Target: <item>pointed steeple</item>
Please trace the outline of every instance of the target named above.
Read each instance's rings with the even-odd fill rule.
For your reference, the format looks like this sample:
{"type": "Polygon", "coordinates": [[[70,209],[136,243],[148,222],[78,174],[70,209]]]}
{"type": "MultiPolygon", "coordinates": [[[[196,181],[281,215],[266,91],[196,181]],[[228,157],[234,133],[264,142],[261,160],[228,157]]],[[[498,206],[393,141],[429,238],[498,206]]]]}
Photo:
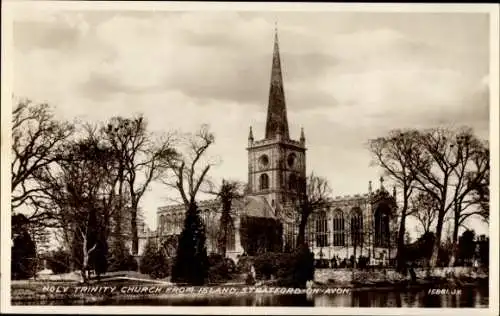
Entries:
{"type": "Polygon", "coordinates": [[[253,144],[254,140],[252,129],[252,127],[250,126],[248,138],[248,145],[250,148],[253,144]]]}
{"type": "Polygon", "coordinates": [[[303,127],[301,127],[300,143],[305,144],[305,135],[303,127]]]}
{"type": "Polygon", "coordinates": [[[273,53],[271,77],[269,96],[267,120],[266,124],[265,139],[273,139],[279,136],[280,134],[283,139],[289,139],[289,133],[287,117],[284,91],[280,57],[277,28],[275,25],[274,49],[273,53]]]}

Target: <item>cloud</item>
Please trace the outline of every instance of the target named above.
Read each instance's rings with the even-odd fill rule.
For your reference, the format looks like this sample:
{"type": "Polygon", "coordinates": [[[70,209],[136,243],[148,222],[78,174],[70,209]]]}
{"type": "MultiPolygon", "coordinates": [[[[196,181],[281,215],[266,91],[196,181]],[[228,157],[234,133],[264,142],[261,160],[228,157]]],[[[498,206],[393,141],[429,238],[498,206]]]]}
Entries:
{"type": "MultiPolygon", "coordinates": [[[[487,18],[480,14],[418,14],[332,13],[206,12],[89,11],[79,12],[34,13],[17,18],[14,30],[14,94],[55,104],[60,117],[71,119],[75,117],[97,121],[117,115],[144,113],[152,129],[158,131],[178,130],[192,131],[203,123],[209,123],[218,138],[212,152],[224,161],[213,170],[213,178],[229,177],[246,180],[246,145],[249,125],[253,125],[254,137],[263,138],[270,78],[274,21],[279,20],[279,37],[291,136],[298,138],[301,126],[305,128],[308,150],[308,170],[313,170],[329,179],[336,195],[359,193],[367,188],[367,182],[378,177],[380,171],[369,167],[370,156],[364,145],[369,138],[382,135],[394,127],[428,127],[438,124],[471,125],[481,135],[487,137],[489,114],[487,18]]],[[[145,198],[143,206],[153,224],[155,210],[166,192],[156,186],[145,198]]]]}

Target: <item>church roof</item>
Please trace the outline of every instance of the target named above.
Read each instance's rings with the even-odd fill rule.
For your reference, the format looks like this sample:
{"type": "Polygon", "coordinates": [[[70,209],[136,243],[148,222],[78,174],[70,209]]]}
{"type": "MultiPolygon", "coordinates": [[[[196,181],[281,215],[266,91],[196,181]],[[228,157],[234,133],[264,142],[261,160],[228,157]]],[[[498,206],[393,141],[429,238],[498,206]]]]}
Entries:
{"type": "Polygon", "coordinates": [[[272,63],[271,77],[269,97],[267,118],[265,136],[266,139],[275,139],[279,133],[285,139],[289,139],[289,131],[287,118],[285,98],[284,91],[282,74],[277,30],[275,30],[274,47],[272,63]]]}
{"type": "Polygon", "coordinates": [[[271,206],[268,202],[264,197],[254,196],[246,196],[244,199],[244,203],[242,211],[242,215],[253,217],[270,218],[275,218],[274,211],[271,206]]]}

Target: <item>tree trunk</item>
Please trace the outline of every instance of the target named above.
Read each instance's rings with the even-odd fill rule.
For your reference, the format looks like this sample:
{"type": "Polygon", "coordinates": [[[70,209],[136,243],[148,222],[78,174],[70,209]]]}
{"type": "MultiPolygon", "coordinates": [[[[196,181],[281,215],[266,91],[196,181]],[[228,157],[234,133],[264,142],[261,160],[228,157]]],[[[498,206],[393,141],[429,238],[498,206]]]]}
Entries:
{"type": "Polygon", "coordinates": [[[396,256],[397,260],[397,267],[396,267],[398,272],[401,272],[404,266],[405,261],[405,257],[404,253],[405,247],[404,241],[405,233],[405,229],[406,211],[405,207],[403,207],[401,215],[400,225],[398,233],[397,252],[396,256]]]}
{"type": "Polygon", "coordinates": [[[87,239],[85,235],[83,238],[83,260],[81,270],[82,278],[84,283],[87,283],[88,281],[88,268],[89,256],[89,252],[87,248],[87,239]]]}
{"type": "Polygon", "coordinates": [[[138,235],[137,222],[137,206],[138,208],[137,202],[133,202],[131,210],[131,218],[130,216],[131,223],[132,243],[132,253],[135,257],[138,253],[139,241],[138,235]]]}
{"type": "Polygon", "coordinates": [[[307,223],[308,215],[304,214],[301,217],[300,223],[299,224],[299,228],[297,238],[297,248],[298,248],[304,244],[305,244],[305,232],[307,223]]]}
{"type": "MultiPolygon", "coordinates": [[[[399,273],[403,270],[405,263],[405,253],[404,255],[405,249],[405,227],[407,212],[409,195],[408,197],[408,188],[405,186],[403,189],[403,206],[401,212],[400,226],[399,227],[397,245],[397,255],[396,253],[397,263],[396,269],[399,273]]],[[[391,236],[389,236],[389,253],[390,251],[390,242],[391,236]]]]}
{"type": "MultiPolygon", "coordinates": [[[[458,256],[458,240],[459,220],[459,212],[456,208],[454,218],[453,234],[452,245],[452,252],[450,258],[450,259],[448,266],[452,268],[455,264],[456,260],[458,256]]],[[[457,204],[455,207],[458,208],[457,204]]]]}
{"type": "Polygon", "coordinates": [[[431,268],[435,268],[437,265],[438,258],[441,242],[442,229],[443,227],[445,211],[441,208],[438,215],[438,220],[436,228],[436,234],[431,257],[429,264],[431,268]]]}

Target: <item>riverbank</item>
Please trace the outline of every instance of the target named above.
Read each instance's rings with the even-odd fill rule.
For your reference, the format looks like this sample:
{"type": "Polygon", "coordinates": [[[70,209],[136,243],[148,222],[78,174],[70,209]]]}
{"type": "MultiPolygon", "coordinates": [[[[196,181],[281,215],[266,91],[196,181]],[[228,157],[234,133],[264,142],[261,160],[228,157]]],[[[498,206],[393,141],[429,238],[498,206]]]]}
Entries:
{"type": "MultiPolygon", "coordinates": [[[[269,294],[264,289],[276,286],[278,280],[268,281],[261,281],[252,289],[241,282],[232,281],[223,284],[198,287],[184,287],[170,283],[169,280],[162,280],[152,279],[135,272],[118,272],[102,276],[101,281],[93,280],[87,284],[83,284],[75,280],[75,276],[70,274],[49,277],[44,279],[34,280],[12,281],[11,286],[11,300],[13,305],[34,304],[55,304],[59,305],[76,304],[92,304],[110,300],[141,300],[193,297],[250,296],[256,294],[269,294]]],[[[390,269],[369,271],[361,270],[333,269],[318,269],[315,276],[316,280],[308,285],[313,289],[321,289],[323,294],[329,288],[345,289],[349,291],[384,290],[399,290],[403,291],[422,288],[460,288],[466,286],[479,287],[488,287],[488,276],[485,271],[470,271],[462,269],[443,269],[432,272],[417,270],[415,274],[416,279],[412,280],[410,275],[403,275],[390,269]]],[[[287,294],[304,294],[299,291],[287,294]]],[[[269,295],[280,295],[280,291],[273,294],[269,295]]]]}
{"type": "Polygon", "coordinates": [[[454,284],[459,285],[488,279],[488,272],[485,270],[477,270],[471,267],[447,267],[443,268],[437,268],[433,269],[419,268],[414,269],[414,280],[409,271],[405,274],[400,273],[393,269],[381,269],[379,268],[371,270],[349,269],[316,269],[314,279],[316,284],[334,286],[353,287],[395,285],[421,285],[441,283],[446,284],[454,284]]]}

